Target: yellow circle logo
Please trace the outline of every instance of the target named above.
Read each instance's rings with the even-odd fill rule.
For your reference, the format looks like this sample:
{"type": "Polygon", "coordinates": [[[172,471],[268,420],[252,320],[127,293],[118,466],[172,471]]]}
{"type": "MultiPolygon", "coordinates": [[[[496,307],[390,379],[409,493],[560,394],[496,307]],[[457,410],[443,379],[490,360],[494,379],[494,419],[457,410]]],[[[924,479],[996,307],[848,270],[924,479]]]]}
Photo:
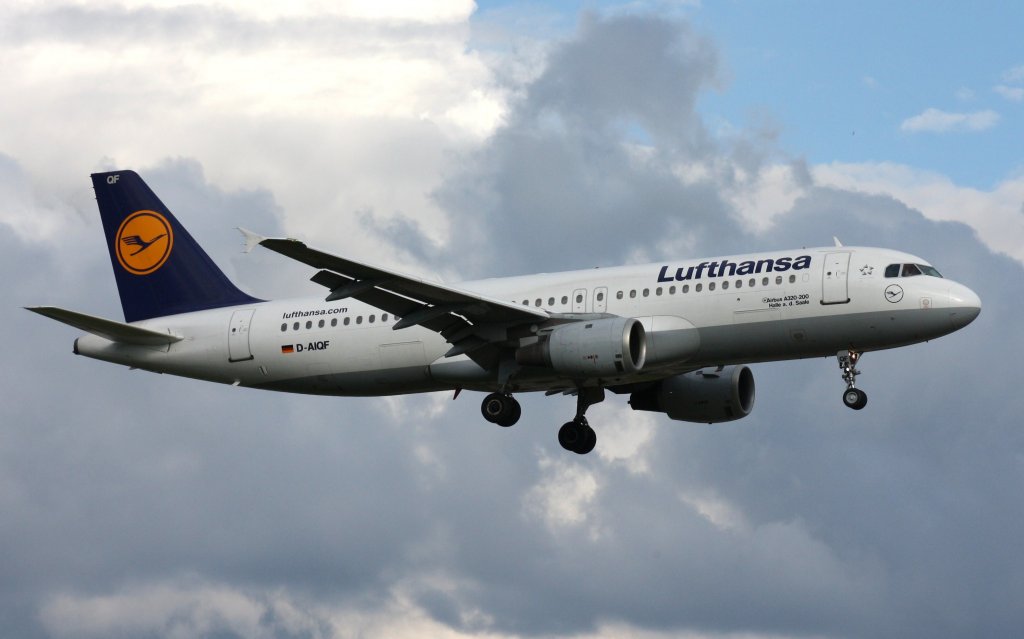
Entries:
{"type": "Polygon", "coordinates": [[[170,255],[173,243],[173,232],[171,226],[162,215],[154,211],[140,210],[129,215],[121,224],[115,239],[115,252],[119,262],[124,269],[136,275],[146,275],[158,270],[165,262],[170,255]]]}

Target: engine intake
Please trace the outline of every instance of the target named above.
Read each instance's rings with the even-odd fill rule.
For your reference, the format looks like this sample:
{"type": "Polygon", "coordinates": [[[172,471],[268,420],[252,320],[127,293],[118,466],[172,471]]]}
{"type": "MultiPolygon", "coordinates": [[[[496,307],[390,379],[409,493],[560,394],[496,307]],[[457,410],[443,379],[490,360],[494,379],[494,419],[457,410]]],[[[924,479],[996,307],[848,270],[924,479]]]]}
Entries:
{"type": "Polygon", "coordinates": [[[648,389],[632,393],[629,403],[633,409],[666,413],[673,420],[708,423],[732,421],[747,416],[753,408],[755,389],[753,374],[747,366],[730,366],[714,369],[705,369],[664,379],[648,389]]]}
{"type": "Polygon", "coordinates": [[[646,357],[646,334],[641,322],[633,318],[608,318],[590,321],[581,321],[559,325],[548,332],[540,335],[537,342],[519,348],[516,352],[516,362],[523,365],[550,367],[561,374],[576,378],[615,377],[634,373],[642,370],[646,357]]]}

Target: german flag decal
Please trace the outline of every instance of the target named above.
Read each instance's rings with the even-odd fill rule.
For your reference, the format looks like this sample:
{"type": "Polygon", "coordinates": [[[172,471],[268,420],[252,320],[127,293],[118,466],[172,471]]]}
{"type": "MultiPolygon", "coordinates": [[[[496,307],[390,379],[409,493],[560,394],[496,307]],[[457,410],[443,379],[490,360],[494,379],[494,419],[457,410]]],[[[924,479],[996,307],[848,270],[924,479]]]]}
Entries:
{"type": "Polygon", "coordinates": [[[289,354],[294,353],[294,345],[288,344],[290,345],[282,345],[281,348],[281,352],[284,354],[289,354]]]}

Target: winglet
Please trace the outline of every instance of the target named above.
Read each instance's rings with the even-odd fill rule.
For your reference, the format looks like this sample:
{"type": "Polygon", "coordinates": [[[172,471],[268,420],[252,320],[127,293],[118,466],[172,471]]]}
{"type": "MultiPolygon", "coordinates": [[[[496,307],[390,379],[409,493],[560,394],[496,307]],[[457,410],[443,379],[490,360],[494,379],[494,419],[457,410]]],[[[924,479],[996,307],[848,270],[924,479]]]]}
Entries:
{"type": "Polygon", "coordinates": [[[244,253],[250,253],[252,249],[260,244],[268,238],[241,227],[236,227],[242,234],[244,238],[244,253]]]}
{"type": "Polygon", "coordinates": [[[843,247],[843,245],[841,241],[835,236],[833,236],[835,247],[843,247]]]}

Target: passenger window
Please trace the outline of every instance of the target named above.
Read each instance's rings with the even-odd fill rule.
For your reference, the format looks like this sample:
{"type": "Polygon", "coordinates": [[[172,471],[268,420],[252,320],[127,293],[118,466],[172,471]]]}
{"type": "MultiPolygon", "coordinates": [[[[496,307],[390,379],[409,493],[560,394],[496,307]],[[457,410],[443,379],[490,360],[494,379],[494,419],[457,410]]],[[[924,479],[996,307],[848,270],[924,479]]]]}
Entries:
{"type": "Polygon", "coordinates": [[[602,292],[598,292],[596,296],[597,301],[599,301],[599,302],[604,300],[604,293],[602,292]]]}
{"type": "Polygon", "coordinates": [[[743,283],[742,280],[737,280],[735,284],[736,289],[737,288],[741,288],[743,283]]]}
{"type": "Polygon", "coordinates": [[[363,319],[362,316],[357,316],[356,320],[356,324],[361,324],[363,319]]]}
{"type": "Polygon", "coordinates": [[[630,294],[629,295],[631,299],[635,298],[636,296],[636,290],[634,289],[635,290],[630,290],[630,294]]]}
{"type": "Polygon", "coordinates": [[[549,297],[548,301],[548,305],[549,307],[553,307],[555,303],[555,298],[553,297],[549,297]]]}
{"type": "Polygon", "coordinates": [[[374,323],[375,321],[375,315],[371,314],[368,319],[369,324],[370,323],[374,323]]]}
{"type": "Polygon", "coordinates": [[[621,290],[617,292],[616,297],[616,298],[620,300],[623,299],[623,290],[622,292],[621,290]]]}
{"type": "Polygon", "coordinates": [[[756,285],[756,280],[753,278],[751,278],[748,283],[748,286],[752,288],[753,287],[756,285]]]}
{"type": "Polygon", "coordinates": [[[695,292],[701,292],[702,290],[702,284],[698,283],[695,287],[695,292]]]}
{"type": "Polygon", "coordinates": [[[726,291],[729,287],[729,282],[727,281],[723,281],[722,285],[722,289],[726,291]]]}
{"type": "Polygon", "coordinates": [[[575,300],[577,304],[584,302],[583,301],[583,297],[580,293],[578,296],[577,294],[575,300]]]}
{"type": "Polygon", "coordinates": [[[312,327],[312,321],[310,320],[306,322],[305,328],[307,329],[311,329],[312,327]]]}
{"type": "Polygon", "coordinates": [[[907,277],[920,275],[922,274],[919,268],[914,264],[904,264],[902,268],[902,277],[907,277]]]}
{"type": "Polygon", "coordinates": [[[688,284],[683,286],[681,290],[685,294],[689,292],[689,285],[688,284]]]}
{"type": "Polygon", "coordinates": [[[325,324],[325,320],[321,319],[318,323],[318,328],[324,328],[325,324]]]}
{"type": "Polygon", "coordinates": [[[894,278],[899,276],[901,264],[891,264],[886,267],[884,275],[887,278],[894,278]]]}
{"type": "Polygon", "coordinates": [[[781,276],[777,276],[776,279],[776,285],[781,285],[783,282],[783,277],[781,276]]]}
{"type": "Polygon", "coordinates": [[[388,314],[384,313],[386,314],[382,314],[381,321],[386,323],[388,320],[388,314]]]}
{"type": "Polygon", "coordinates": [[[345,317],[343,321],[343,324],[346,326],[350,325],[351,318],[349,317],[345,317]]]}
{"type": "Polygon", "coordinates": [[[714,282],[710,282],[712,283],[709,283],[708,290],[710,291],[714,291],[716,286],[714,282]]]}
{"type": "Polygon", "coordinates": [[[332,318],[331,322],[331,326],[334,327],[338,326],[337,325],[337,318],[332,318]]]}
{"type": "Polygon", "coordinates": [[[768,277],[764,277],[762,280],[762,286],[768,286],[769,284],[769,279],[768,277]]]}
{"type": "Polygon", "coordinates": [[[642,293],[643,295],[643,297],[648,297],[650,293],[649,289],[644,288],[642,293]]]}
{"type": "Polygon", "coordinates": [[[791,274],[789,277],[789,282],[791,283],[795,283],[796,281],[796,276],[795,274],[791,274]]]}
{"type": "Polygon", "coordinates": [[[522,303],[522,305],[527,306],[529,305],[529,301],[527,300],[523,300],[522,303]]]}

